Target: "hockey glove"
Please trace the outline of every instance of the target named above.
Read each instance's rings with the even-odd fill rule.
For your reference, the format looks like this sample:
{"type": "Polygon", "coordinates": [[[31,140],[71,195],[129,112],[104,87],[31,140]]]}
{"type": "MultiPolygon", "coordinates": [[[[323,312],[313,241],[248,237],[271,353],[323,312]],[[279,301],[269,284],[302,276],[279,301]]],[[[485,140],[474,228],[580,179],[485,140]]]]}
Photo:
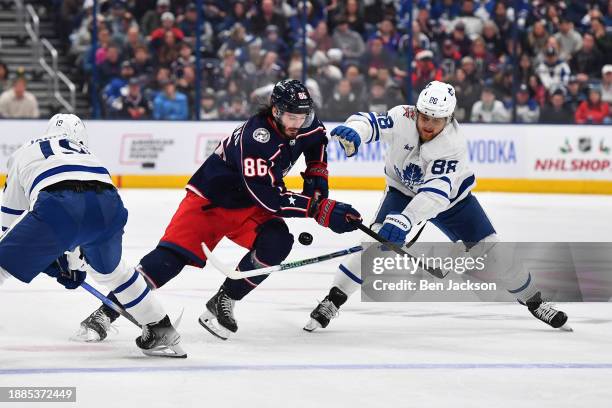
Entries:
{"type": "Polygon", "coordinates": [[[410,220],[403,214],[396,212],[390,212],[385,218],[384,224],[378,233],[380,236],[388,241],[401,245],[405,244],[406,237],[412,226],[410,220]]]}
{"type": "Polygon", "coordinates": [[[351,157],[356,154],[361,143],[361,139],[358,133],[353,129],[344,125],[340,125],[331,130],[331,135],[336,137],[339,142],[347,157],[351,157]]]}
{"type": "Polygon", "coordinates": [[[302,194],[315,198],[315,200],[328,197],[328,172],[326,163],[320,162],[310,162],[307,166],[306,171],[301,173],[304,181],[302,194]]]}
{"type": "Polygon", "coordinates": [[[70,268],[67,254],[63,254],[47,268],[44,272],[50,276],[55,277],[57,281],[67,289],[75,289],[80,286],[83,281],[85,281],[86,275],[85,271],[78,269],[72,269],[70,268]]]}
{"type": "Polygon", "coordinates": [[[321,225],[328,228],[337,233],[349,232],[357,229],[356,224],[362,221],[361,214],[349,204],[348,204],[325,198],[315,202],[311,207],[311,211],[309,211],[309,215],[317,221],[321,225]]]}

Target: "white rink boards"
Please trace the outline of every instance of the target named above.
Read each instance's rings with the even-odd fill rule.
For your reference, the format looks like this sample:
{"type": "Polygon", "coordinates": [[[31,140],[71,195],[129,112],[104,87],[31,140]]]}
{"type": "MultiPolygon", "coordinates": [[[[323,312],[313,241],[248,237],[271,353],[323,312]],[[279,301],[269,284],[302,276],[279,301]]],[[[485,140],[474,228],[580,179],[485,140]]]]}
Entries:
{"type": "MultiPolygon", "coordinates": [[[[323,298],[330,286],[337,263],[331,262],[275,274],[235,307],[240,331],[226,343],[210,336],[197,322],[197,317],[224,277],[212,268],[187,268],[157,293],[172,317],[186,308],[180,330],[189,358],[185,360],[152,359],[142,355],[133,342],[139,331],[123,318],[117,322],[118,331],[101,344],[84,344],[67,341],[82,319],[99,305],[96,299],[81,289],[68,292],[43,274],[28,286],[13,280],[0,287],[0,386],[77,386],[77,403],[52,403],[53,407],[308,407],[324,406],[345,407],[608,407],[612,398],[612,305],[604,303],[574,303],[560,305],[569,314],[574,333],[557,332],[537,321],[518,304],[450,303],[413,303],[361,304],[357,294],[346,304],[328,329],[310,334],[301,330],[317,300],[323,298]]],[[[478,193],[479,198],[503,241],[612,241],[612,197],[478,193]]],[[[130,215],[124,242],[124,258],[134,264],[155,245],[184,193],[179,190],[121,190],[130,215]]],[[[288,220],[294,236],[305,230],[314,234],[314,243],[308,248],[297,243],[289,259],[299,259],[351,246],[361,238],[359,233],[345,234],[341,238],[308,220],[288,220]]],[[[352,203],[370,219],[377,207],[381,192],[334,191],[331,197],[352,203]]],[[[226,240],[215,251],[227,263],[237,263],[244,251],[226,240]]],[[[445,240],[435,227],[427,226],[420,240],[445,240]]],[[[47,406],[40,404],[0,404],[4,406],[47,406]]]]}

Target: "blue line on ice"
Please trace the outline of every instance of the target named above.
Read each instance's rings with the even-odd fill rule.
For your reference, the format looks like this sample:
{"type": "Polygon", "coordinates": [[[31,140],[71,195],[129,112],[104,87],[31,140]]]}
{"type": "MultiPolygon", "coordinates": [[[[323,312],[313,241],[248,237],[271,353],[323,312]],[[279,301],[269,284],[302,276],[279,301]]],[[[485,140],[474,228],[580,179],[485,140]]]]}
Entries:
{"type": "Polygon", "coordinates": [[[251,371],[290,371],[313,370],[330,370],[334,371],[349,370],[422,370],[441,369],[452,370],[475,369],[507,369],[511,370],[536,369],[612,369],[612,363],[417,363],[395,364],[298,364],[278,365],[274,364],[268,365],[209,365],[175,366],[93,367],[38,368],[26,368],[0,369],[0,375],[62,374],[83,373],[131,373],[180,372],[251,371]]]}

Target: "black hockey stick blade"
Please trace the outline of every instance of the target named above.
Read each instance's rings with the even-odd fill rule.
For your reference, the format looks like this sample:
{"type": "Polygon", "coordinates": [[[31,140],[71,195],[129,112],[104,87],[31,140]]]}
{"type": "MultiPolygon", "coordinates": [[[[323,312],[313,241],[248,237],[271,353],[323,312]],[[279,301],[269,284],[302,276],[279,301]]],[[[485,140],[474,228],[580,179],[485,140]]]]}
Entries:
{"type": "Polygon", "coordinates": [[[103,294],[93,287],[86,282],[83,282],[81,285],[82,288],[89,292],[104,303],[106,305],[118,313],[137,326],[141,329],[141,326],[133,316],[120,306],[115,303],[103,294]]]}

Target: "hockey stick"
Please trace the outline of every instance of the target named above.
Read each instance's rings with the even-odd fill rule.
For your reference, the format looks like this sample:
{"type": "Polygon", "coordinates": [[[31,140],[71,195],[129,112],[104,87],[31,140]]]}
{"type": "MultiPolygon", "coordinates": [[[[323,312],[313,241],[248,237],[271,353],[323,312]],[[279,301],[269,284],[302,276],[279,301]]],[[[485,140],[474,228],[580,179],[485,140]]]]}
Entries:
{"type": "Polygon", "coordinates": [[[87,291],[93,295],[101,301],[106,305],[133,323],[141,329],[141,326],[132,315],[119,306],[103,294],[93,287],[86,282],[82,282],[80,286],[87,291]]]}
{"type": "MultiPolygon", "coordinates": [[[[403,246],[400,246],[396,244],[386,240],[377,233],[372,230],[361,223],[356,223],[357,228],[372,238],[383,244],[398,254],[404,256],[406,256],[410,259],[416,259],[416,258],[404,250],[403,246]]],[[[440,279],[444,279],[448,273],[444,274],[442,270],[438,268],[431,268],[424,265],[419,265],[421,268],[433,276],[440,279]]],[[[420,258],[417,262],[421,263],[420,258]]]]}
{"type": "Polygon", "coordinates": [[[419,226],[419,230],[418,231],[411,240],[407,243],[406,244],[406,248],[410,248],[418,239],[423,231],[427,223],[427,221],[425,221],[419,226]]]}
{"type": "Polygon", "coordinates": [[[325,261],[355,253],[363,250],[363,246],[356,246],[328,254],[315,257],[262,268],[245,271],[239,271],[234,268],[227,265],[222,262],[216,257],[212,253],[205,243],[201,243],[202,247],[208,261],[217,269],[230,279],[237,280],[250,277],[270,274],[274,272],[296,268],[325,261]]]}

